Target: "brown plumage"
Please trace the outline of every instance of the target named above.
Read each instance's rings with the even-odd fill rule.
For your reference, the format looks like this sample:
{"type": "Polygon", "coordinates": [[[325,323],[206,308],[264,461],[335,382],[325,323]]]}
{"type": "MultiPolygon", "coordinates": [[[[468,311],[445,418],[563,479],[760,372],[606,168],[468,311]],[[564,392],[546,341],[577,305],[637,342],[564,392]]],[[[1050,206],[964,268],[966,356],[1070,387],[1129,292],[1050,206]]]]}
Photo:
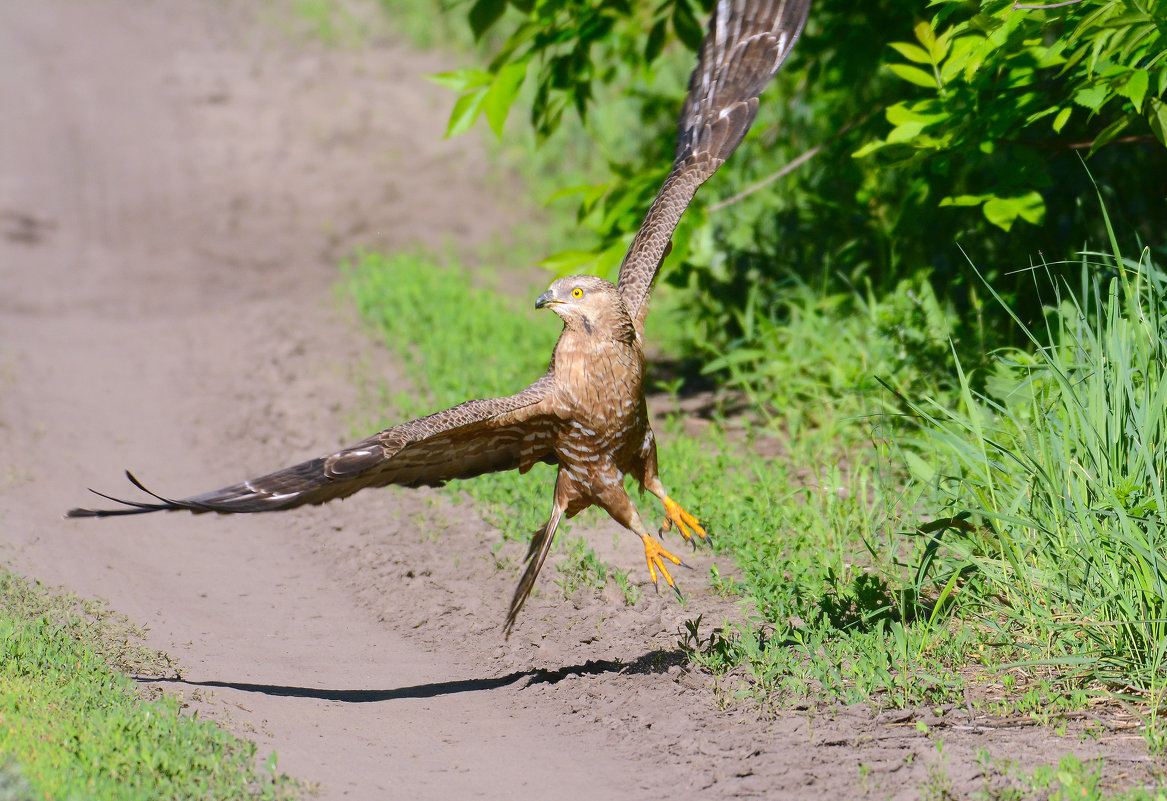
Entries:
{"type": "Polygon", "coordinates": [[[390,428],[341,451],[214,491],[177,500],[155,495],[128,473],[130,481],[154,499],[147,502],[126,501],[95,493],[123,506],[112,510],[72,509],[68,517],[96,517],[176,510],[224,513],[276,511],[346,497],[368,486],[439,486],[447,481],[516,468],[524,473],[539,461],[559,466],[548,522],[532,537],[525,569],[505,619],[508,635],[545,560],[560,520],[595,504],[643,539],[650,576],[656,584],[658,569],[670,587],[677,588],[664,563],[683,564],[649,533],[623,486],[623,476],[630,474],[665,505],[664,531],[675,524],[685,538],[706,536],[699,523],[668,496],[658,477],[656,444],[648,419],[644,395],[643,326],[652,285],[677,223],[696,191],[735,150],[755,118],[759,94],[777,71],[801,32],[809,10],[809,0],[719,0],[681,113],[675,162],[622,263],[617,285],[589,275],[556,279],[535,305],[553,309],[565,323],[546,374],[520,393],[506,398],[468,401],[453,408],[390,428]]]}

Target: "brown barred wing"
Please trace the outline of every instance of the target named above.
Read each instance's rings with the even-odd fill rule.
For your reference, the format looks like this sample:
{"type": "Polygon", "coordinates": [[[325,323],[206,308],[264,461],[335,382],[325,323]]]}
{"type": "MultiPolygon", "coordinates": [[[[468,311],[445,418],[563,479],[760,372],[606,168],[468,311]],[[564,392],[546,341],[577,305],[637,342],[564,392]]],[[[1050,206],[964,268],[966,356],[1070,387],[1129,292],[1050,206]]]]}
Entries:
{"type": "Polygon", "coordinates": [[[755,119],[759,95],[777,72],[802,31],[809,12],[810,0],[720,0],[715,8],[679,118],[677,146],[674,165],[649,210],[621,266],[618,283],[623,300],[638,330],[642,331],[652,285],[677,223],[700,186],[727,160],[740,143],[755,119]]]}
{"type": "Polygon", "coordinates": [[[123,506],[112,509],[72,509],[67,517],[98,517],[183,510],[195,513],[250,513],[283,510],[347,497],[364,488],[397,485],[413,487],[441,485],[450,480],[469,478],[486,473],[514,469],[525,471],[538,461],[556,463],[553,448],[556,429],[560,423],[551,400],[552,381],[547,376],[516,395],[503,398],[468,401],[455,407],[390,428],[341,451],[210,492],[181,499],[168,499],[149,490],[128,472],[129,481],[152,497],[149,501],[129,501],[94,492],[123,506]]]}

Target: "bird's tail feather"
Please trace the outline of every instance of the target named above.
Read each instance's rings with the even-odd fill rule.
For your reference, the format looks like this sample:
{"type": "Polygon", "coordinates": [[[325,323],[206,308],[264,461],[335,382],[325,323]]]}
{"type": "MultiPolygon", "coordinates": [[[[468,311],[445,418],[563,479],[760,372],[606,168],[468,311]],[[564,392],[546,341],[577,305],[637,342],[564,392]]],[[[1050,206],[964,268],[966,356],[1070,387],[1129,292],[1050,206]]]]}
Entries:
{"type": "Polygon", "coordinates": [[[534,534],[526,556],[527,566],[513,597],[504,626],[505,637],[508,637],[513,629],[519,613],[534,586],[535,582],[548,554],[557,528],[564,510],[558,503],[554,506],[551,516],[545,525],[534,534]]]}

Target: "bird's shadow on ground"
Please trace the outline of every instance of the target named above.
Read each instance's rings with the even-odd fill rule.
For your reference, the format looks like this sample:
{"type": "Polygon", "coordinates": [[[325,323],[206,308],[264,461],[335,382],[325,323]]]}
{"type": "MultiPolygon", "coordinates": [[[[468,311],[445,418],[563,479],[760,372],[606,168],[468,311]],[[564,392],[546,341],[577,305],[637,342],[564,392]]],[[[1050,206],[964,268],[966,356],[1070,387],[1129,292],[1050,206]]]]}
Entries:
{"type": "Polygon", "coordinates": [[[352,703],[365,703],[409,699],[421,699],[466,692],[488,691],[523,682],[522,687],[540,684],[555,684],[570,677],[614,673],[637,674],[657,674],[666,672],[671,666],[683,664],[686,658],[680,649],[665,650],[655,649],[630,662],[619,660],[590,660],[582,664],[552,669],[538,668],[516,671],[497,677],[462,679],[385,689],[332,689],[214,680],[192,681],[177,677],[137,677],[137,681],[144,684],[180,684],[193,687],[223,688],[282,697],[307,698],[352,703]]]}

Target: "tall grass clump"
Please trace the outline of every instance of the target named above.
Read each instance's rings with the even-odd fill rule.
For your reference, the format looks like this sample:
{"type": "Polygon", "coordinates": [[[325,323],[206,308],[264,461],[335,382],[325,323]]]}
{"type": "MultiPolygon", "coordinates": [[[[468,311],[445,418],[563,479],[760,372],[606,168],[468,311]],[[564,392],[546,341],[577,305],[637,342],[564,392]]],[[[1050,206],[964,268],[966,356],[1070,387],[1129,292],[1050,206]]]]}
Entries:
{"type": "Polygon", "coordinates": [[[943,601],[950,597],[1031,656],[1027,661],[1055,666],[1068,678],[1154,693],[1163,686],[1167,625],[1167,541],[1164,536],[1167,406],[1167,275],[1153,264],[1147,249],[1137,261],[1124,259],[1115,243],[1112,254],[1084,254],[1078,292],[1057,286],[1040,325],[1031,327],[1000,302],[1029,340],[1030,348],[1001,350],[980,393],[957,362],[960,400],[951,406],[928,398],[908,403],[921,425],[915,444],[922,456],[909,462],[917,477],[934,483],[948,507],[943,514],[953,523],[934,534],[921,573],[943,601]]]}

